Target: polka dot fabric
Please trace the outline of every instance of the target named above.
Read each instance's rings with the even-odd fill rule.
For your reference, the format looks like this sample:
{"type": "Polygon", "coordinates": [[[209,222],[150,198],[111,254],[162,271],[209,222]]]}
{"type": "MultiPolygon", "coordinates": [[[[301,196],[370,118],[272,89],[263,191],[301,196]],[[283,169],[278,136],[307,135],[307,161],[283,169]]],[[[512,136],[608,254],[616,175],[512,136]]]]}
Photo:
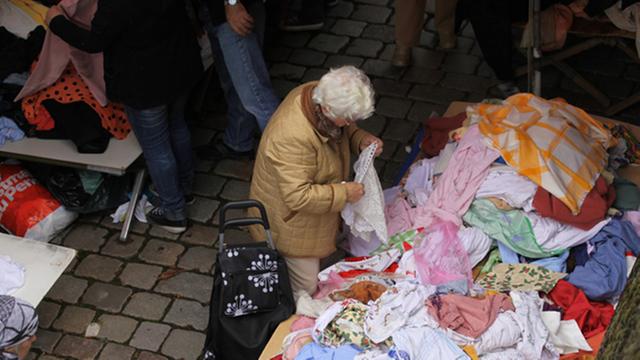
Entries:
{"type": "Polygon", "coordinates": [[[103,107],[99,104],[92,94],[89,89],[75,69],[70,63],[57,81],[51,86],[33,95],[24,98],[22,102],[22,109],[27,120],[30,124],[35,125],[37,130],[44,131],[53,129],[55,126],[55,121],[42,104],[43,101],[52,99],[61,103],[66,104],[81,101],[86,103],[93,108],[100,117],[102,126],[117,139],[125,139],[131,130],[123,105],[110,103],[103,107]]]}

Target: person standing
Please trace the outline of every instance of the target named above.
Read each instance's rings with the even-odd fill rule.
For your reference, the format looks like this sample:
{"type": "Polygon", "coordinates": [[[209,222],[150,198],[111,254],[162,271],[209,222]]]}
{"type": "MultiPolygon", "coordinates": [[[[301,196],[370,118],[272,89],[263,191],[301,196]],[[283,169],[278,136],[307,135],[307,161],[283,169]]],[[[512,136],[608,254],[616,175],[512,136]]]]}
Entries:
{"type": "Polygon", "coordinates": [[[50,31],[75,48],[91,53],[104,52],[104,74],[107,96],[110,100],[124,105],[130,123],[143,151],[149,173],[161,202],[147,214],[148,220],[170,232],[179,233],[186,230],[187,226],[185,197],[191,194],[194,172],[190,133],[185,120],[185,106],[190,90],[201,76],[203,69],[199,48],[194,30],[188,17],[184,0],[99,0],[90,30],[83,28],[66,18],[63,10],[58,6],[51,7],[46,18],[50,31]]]}

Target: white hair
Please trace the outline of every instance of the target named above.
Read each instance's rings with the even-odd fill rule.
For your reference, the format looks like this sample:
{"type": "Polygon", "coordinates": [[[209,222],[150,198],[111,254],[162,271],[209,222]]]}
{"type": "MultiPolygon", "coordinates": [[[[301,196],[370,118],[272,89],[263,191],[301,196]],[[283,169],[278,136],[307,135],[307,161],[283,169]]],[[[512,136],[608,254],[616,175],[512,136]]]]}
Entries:
{"type": "Polygon", "coordinates": [[[353,66],[345,66],[334,69],[332,69],[322,77],[313,92],[312,96],[314,103],[321,105],[325,109],[326,115],[333,119],[342,118],[354,121],[368,118],[374,111],[374,91],[370,81],[364,72],[353,66]]]}

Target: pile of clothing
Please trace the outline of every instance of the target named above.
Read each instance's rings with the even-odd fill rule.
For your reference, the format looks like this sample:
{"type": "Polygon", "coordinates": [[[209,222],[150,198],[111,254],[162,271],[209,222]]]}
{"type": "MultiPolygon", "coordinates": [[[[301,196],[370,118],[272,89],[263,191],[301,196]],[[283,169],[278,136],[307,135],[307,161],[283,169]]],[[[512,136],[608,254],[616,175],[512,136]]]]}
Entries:
{"type": "MultiPolygon", "coordinates": [[[[131,129],[122,105],[109,102],[105,94],[103,59],[102,53],[88,54],[71,47],[47,30],[44,21],[48,7],[35,0],[8,0],[0,2],[0,49],[4,55],[0,60],[0,146],[8,141],[17,141],[26,136],[72,140],[80,153],[101,153],[105,151],[111,137],[122,139],[126,138],[131,129]]],[[[73,21],[89,28],[97,6],[97,0],[80,1],[76,0],[62,0],[59,4],[73,21]]]]}
{"type": "Polygon", "coordinates": [[[457,117],[426,121],[426,152],[432,156],[416,161],[399,186],[384,190],[383,214],[388,236],[352,239],[360,242],[355,248],[370,250],[362,257],[346,258],[319,273],[319,289],[315,294],[297,293],[297,317],[284,341],[280,359],[317,359],[594,359],[640,249],[640,191],[636,185],[616,176],[617,168],[637,162],[635,138],[625,129],[603,125],[578,108],[559,100],[545,100],[529,94],[517,94],[503,101],[473,105],[457,117]]]}

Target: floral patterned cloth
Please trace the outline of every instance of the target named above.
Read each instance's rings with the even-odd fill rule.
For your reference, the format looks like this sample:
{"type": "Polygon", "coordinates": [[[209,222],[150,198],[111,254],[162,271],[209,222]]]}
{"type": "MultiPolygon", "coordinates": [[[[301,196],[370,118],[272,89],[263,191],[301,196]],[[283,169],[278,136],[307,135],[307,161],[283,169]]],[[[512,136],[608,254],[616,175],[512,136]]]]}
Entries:
{"type": "Polygon", "coordinates": [[[553,272],[537,265],[527,264],[498,264],[487,274],[476,282],[480,286],[486,289],[492,289],[500,292],[516,290],[519,291],[542,291],[547,293],[553,289],[558,281],[566,276],[566,273],[553,272]]]}
{"type": "Polygon", "coordinates": [[[313,331],[313,336],[315,341],[325,346],[336,347],[347,344],[353,344],[363,349],[369,348],[374,345],[365,334],[363,328],[365,316],[368,310],[367,306],[353,299],[349,299],[336,303],[317,319],[315,327],[313,331]]]}

